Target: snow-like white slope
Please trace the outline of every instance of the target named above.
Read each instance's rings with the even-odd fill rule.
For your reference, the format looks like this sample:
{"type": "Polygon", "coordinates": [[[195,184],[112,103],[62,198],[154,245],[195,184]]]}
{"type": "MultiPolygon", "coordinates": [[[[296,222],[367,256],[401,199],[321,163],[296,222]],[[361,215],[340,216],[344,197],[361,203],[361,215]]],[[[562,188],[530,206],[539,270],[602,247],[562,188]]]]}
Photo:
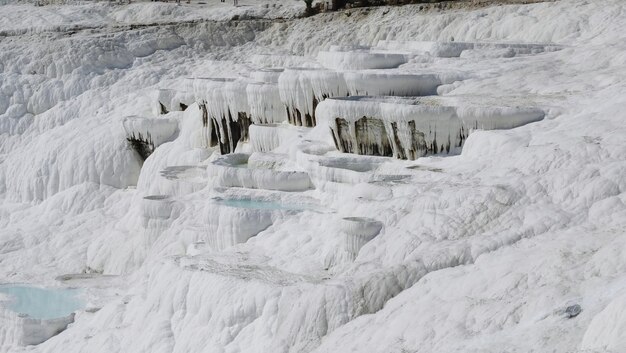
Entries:
{"type": "Polygon", "coordinates": [[[3,10],[0,14],[0,33],[7,34],[28,33],[48,31],[63,31],[87,28],[114,27],[123,27],[133,25],[152,25],[175,22],[220,21],[235,19],[263,18],[268,19],[293,18],[302,15],[305,9],[304,2],[297,0],[239,0],[238,6],[233,6],[233,1],[209,1],[203,2],[195,0],[188,4],[182,0],[180,5],[173,2],[157,2],[151,3],[139,1],[123,5],[113,2],[76,2],[70,6],[58,5],[54,4],[41,7],[36,7],[31,4],[11,1],[7,4],[3,4],[3,10]]]}
{"type": "MultiPolygon", "coordinates": [[[[4,37],[0,43],[0,281],[85,287],[89,311],[80,311],[68,330],[35,347],[18,347],[7,337],[0,337],[1,352],[503,352],[621,352],[626,345],[624,328],[626,193],[626,132],[623,108],[626,85],[623,1],[565,0],[540,4],[500,6],[464,11],[422,13],[414,6],[354,10],[274,23],[264,20],[175,24],[195,17],[210,18],[209,10],[144,3],[113,7],[103,4],[34,8],[18,5],[0,6],[4,37]],[[510,57],[478,49],[457,58],[415,57],[399,67],[402,72],[451,75],[437,91],[451,100],[469,96],[501,97],[521,107],[537,106],[547,113],[543,120],[510,130],[474,131],[457,154],[432,156],[409,162],[386,158],[342,154],[335,150],[327,124],[311,128],[270,125],[249,135],[262,141],[243,143],[240,150],[274,150],[247,163],[262,170],[306,172],[315,189],[291,192],[263,189],[267,172],[233,172],[243,181],[255,181],[257,189],[217,186],[206,170],[219,162],[215,147],[208,149],[198,104],[157,117],[179,121],[177,139],[161,144],[144,163],[128,146],[123,121],[131,115],[153,117],[157,89],[188,90],[187,78],[256,76],[250,73],[264,66],[316,66],[315,56],[335,43],[345,49],[377,45],[379,41],[451,41],[464,42],[552,42],[563,46],[563,50],[510,57]],[[83,272],[93,274],[89,280],[59,282],[55,276],[83,272]],[[132,29],[114,26],[156,21],[173,23],[132,29]],[[69,33],[67,27],[91,24],[99,28],[69,33]],[[583,311],[569,319],[565,309],[578,303],[583,311]],[[38,25],[45,14],[54,27],[38,25]],[[358,225],[345,224],[352,219],[369,220],[358,225]],[[243,202],[249,207],[232,207],[232,202],[243,202]]],[[[298,88],[302,80],[314,81],[316,92],[284,91],[278,95],[311,115],[315,99],[348,87],[331,72],[326,80],[294,69],[283,87],[298,88]]],[[[265,18],[280,17],[283,9],[259,6],[265,18]]],[[[258,7],[215,11],[223,18],[258,7]]]]}

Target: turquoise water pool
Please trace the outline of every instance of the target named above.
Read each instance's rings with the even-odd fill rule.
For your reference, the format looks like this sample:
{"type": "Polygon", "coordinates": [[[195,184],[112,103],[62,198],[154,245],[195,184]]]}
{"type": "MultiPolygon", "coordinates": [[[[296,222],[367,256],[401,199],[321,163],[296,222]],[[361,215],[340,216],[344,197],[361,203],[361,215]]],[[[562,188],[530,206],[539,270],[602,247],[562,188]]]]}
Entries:
{"type": "Polygon", "coordinates": [[[216,203],[221,205],[238,208],[256,209],[267,210],[285,210],[296,211],[311,210],[314,208],[310,205],[281,203],[280,201],[270,201],[250,199],[215,199],[216,203]]]}
{"type": "Polygon", "coordinates": [[[3,294],[0,304],[10,310],[19,314],[26,315],[32,318],[39,319],[53,319],[67,316],[83,307],[83,303],[79,296],[80,290],[74,289],[41,288],[23,285],[0,285],[0,294],[3,294]]]}

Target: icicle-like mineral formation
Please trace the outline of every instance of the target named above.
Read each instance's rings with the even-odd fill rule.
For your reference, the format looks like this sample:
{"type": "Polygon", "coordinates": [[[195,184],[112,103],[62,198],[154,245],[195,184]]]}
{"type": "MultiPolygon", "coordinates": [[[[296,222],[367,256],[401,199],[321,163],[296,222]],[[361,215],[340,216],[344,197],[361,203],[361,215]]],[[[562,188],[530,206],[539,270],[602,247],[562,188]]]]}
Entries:
{"type": "Polygon", "coordinates": [[[222,78],[199,78],[194,81],[194,93],[203,115],[203,125],[206,129],[206,133],[209,146],[214,146],[219,143],[221,153],[226,154],[234,152],[239,142],[248,141],[248,129],[251,122],[250,117],[250,109],[247,96],[248,81],[222,78]]]}
{"type": "Polygon", "coordinates": [[[318,103],[329,97],[344,97],[350,95],[342,73],[320,69],[302,68],[288,68],[280,75],[278,84],[281,101],[287,106],[288,121],[292,124],[298,126],[312,127],[316,125],[315,109],[318,103]]]}
{"type": "Polygon", "coordinates": [[[220,91],[225,83],[234,81],[234,79],[218,78],[207,78],[199,77],[188,79],[188,85],[191,86],[191,90],[194,94],[195,100],[201,113],[202,127],[202,132],[201,134],[203,142],[202,147],[207,148],[217,146],[218,142],[217,129],[214,125],[214,123],[209,115],[209,106],[208,101],[220,91]]]}
{"type": "Polygon", "coordinates": [[[297,129],[288,124],[265,124],[261,125],[254,123],[256,124],[251,125],[249,131],[251,148],[253,152],[269,152],[273,150],[288,141],[297,139],[298,132],[297,129]]]}
{"type": "Polygon", "coordinates": [[[175,138],[179,130],[178,120],[169,118],[150,118],[135,116],[131,116],[123,118],[123,126],[125,130],[127,140],[135,151],[140,155],[143,160],[147,159],[152,153],[156,147],[175,138]]]}
{"type": "Polygon", "coordinates": [[[251,80],[256,82],[271,83],[277,83],[280,76],[284,70],[283,68],[262,68],[251,72],[250,76],[251,80]]]}
{"type": "Polygon", "coordinates": [[[193,92],[181,91],[170,89],[157,89],[155,95],[153,109],[153,114],[156,116],[164,114],[173,111],[184,111],[194,100],[193,92]]]}
{"type": "Polygon", "coordinates": [[[252,122],[255,124],[266,124],[281,123],[287,120],[287,110],[280,98],[278,84],[274,83],[256,82],[248,84],[246,90],[252,122]]]}
{"type": "Polygon", "coordinates": [[[412,98],[386,97],[354,97],[329,99],[320,104],[317,110],[318,117],[330,126],[336,147],[342,152],[380,156],[393,156],[400,159],[415,159],[428,154],[449,153],[455,148],[462,146],[470,131],[478,129],[509,129],[543,119],[544,111],[533,107],[519,107],[513,104],[505,105],[500,101],[479,101],[475,98],[449,97],[432,96],[412,98]]]}

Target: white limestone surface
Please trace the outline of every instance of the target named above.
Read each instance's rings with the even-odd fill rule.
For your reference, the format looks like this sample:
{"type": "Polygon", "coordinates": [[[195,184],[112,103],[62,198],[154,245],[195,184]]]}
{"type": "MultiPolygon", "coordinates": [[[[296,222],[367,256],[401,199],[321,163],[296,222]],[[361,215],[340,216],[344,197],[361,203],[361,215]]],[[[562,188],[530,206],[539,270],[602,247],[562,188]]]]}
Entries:
{"type": "Polygon", "coordinates": [[[286,124],[255,124],[250,126],[249,132],[250,134],[250,142],[253,152],[269,152],[288,142],[297,140],[298,130],[294,129],[293,126],[286,124]]]}
{"type": "Polygon", "coordinates": [[[152,118],[136,116],[131,116],[123,118],[123,126],[127,137],[136,136],[134,137],[142,136],[151,140],[156,147],[175,138],[179,130],[179,123],[177,119],[164,117],[152,118]]]}
{"type": "MultiPolygon", "coordinates": [[[[55,284],[57,276],[68,273],[119,275],[115,281],[94,278],[88,294],[100,311],[78,313],[66,330],[36,346],[23,348],[0,337],[0,352],[188,353],[209,351],[234,353],[413,352],[499,353],[503,352],[612,353],[622,351],[626,258],[625,135],[624,114],[626,82],[625,5],[621,0],[590,1],[569,0],[475,8],[470,5],[459,10],[423,11],[416,5],[354,9],[299,19],[267,21],[283,15],[290,2],[241,0],[238,8],[229,3],[186,4],[162,3],[68,3],[37,7],[19,2],[0,7],[0,283],[55,284]],[[440,89],[446,108],[460,97],[470,97],[478,109],[467,113],[468,124],[501,125],[499,117],[519,118],[503,109],[490,113],[488,107],[540,107],[545,118],[513,129],[474,131],[456,153],[428,155],[412,160],[344,154],[336,150],[327,123],[311,128],[295,127],[293,138],[280,143],[262,164],[308,172],[316,189],[299,192],[213,187],[202,172],[220,153],[202,141],[202,114],[197,105],[162,117],[182,119],[178,137],[157,147],[143,165],[128,147],[122,122],[124,116],[151,116],[155,89],[181,89],[185,77],[247,77],[258,67],[319,66],[314,57],[333,43],[348,46],[374,46],[380,40],[450,42],[557,43],[561,50],[510,56],[480,49],[448,59],[419,53],[398,69],[411,73],[463,71],[469,75],[440,89]],[[338,254],[346,247],[339,226],[343,217],[368,217],[383,223],[383,229],[349,261],[338,254]],[[172,195],[176,216],[142,225],[144,195],[172,195]],[[256,209],[216,204],[217,197],[251,207],[251,200],[263,200],[256,209]],[[230,19],[237,15],[242,20],[223,22],[202,19],[230,19]],[[219,250],[208,245],[210,239],[225,246],[219,250]],[[476,112],[485,112],[486,120],[476,119],[476,112]]],[[[303,2],[294,0],[292,6],[302,9],[303,2]]]]}
{"type": "Polygon", "coordinates": [[[405,54],[384,52],[371,52],[368,50],[357,50],[347,51],[319,51],[317,58],[318,62],[327,69],[338,70],[353,70],[376,69],[388,69],[395,68],[407,62],[408,58],[405,54]]]}
{"type": "Polygon", "coordinates": [[[214,185],[222,187],[237,187],[259,189],[287,191],[305,191],[311,189],[312,185],[309,177],[307,173],[300,171],[277,170],[262,168],[254,168],[254,165],[249,165],[248,161],[251,156],[247,154],[237,153],[223,156],[211,162],[207,168],[207,176],[214,185]]]}
{"type": "Polygon", "coordinates": [[[411,98],[385,97],[355,97],[327,99],[318,106],[317,115],[331,127],[335,141],[343,152],[382,155],[389,153],[400,159],[413,159],[431,153],[448,153],[461,146],[473,130],[511,129],[544,119],[545,113],[541,108],[530,106],[518,106],[516,100],[511,100],[473,96],[445,97],[434,96],[411,98]]]}
{"type": "Polygon", "coordinates": [[[259,83],[255,82],[248,84],[246,89],[247,95],[247,100],[249,104],[249,110],[251,115],[251,119],[254,124],[272,124],[284,122],[288,120],[286,105],[281,101],[279,89],[277,83],[259,83]]]}
{"type": "Polygon", "coordinates": [[[342,73],[323,69],[301,68],[288,68],[280,75],[278,83],[280,97],[282,102],[287,106],[290,123],[294,125],[311,127],[316,125],[315,114],[315,109],[318,103],[329,97],[342,97],[347,96],[349,92],[342,73]]]}
{"type": "Polygon", "coordinates": [[[417,96],[432,95],[437,93],[437,87],[445,83],[439,75],[435,73],[423,73],[419,74],[390,70],[365,70],[363,71],[352,71],[344,73],[344,77],[351,96],[417,96]]]}

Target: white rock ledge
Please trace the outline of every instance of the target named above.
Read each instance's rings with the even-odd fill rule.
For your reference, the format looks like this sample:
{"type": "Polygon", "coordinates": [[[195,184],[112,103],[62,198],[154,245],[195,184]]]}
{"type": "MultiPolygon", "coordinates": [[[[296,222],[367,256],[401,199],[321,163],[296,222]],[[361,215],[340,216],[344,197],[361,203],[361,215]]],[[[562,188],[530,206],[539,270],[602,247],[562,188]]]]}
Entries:
{"type": "Polygon", "coordinates": [[[156,116],[168,113],[174,111],[184,111],[188,106],[194,102],[194,96],[193,92],[181,91],[170,89],[157,89],[154,93],[154,97],[153,114],[156,116]]]}
{"type": "Polygon", "coordinates": [[[200,106],[203,126],[206,130],[205,134],[210,148],[219,143],[221,154],[233,153],[239,143],[248,141],[248,130],[250,123],[250,108],[246,88],[249,82],[243,79],[221,78],[196,78],[193,82],[195,97],[200,106]]]}
{"type": "Polygon", "coordinates": [[[301,208],[284,205],[279,201],[260,198],[241,197],[224,199],[219,197],[211,200],[205,209],[206,228],[208,232],[206,239],[202,239],[211,249],[221,250],[247,241],[269,227],[277,220],[281,220],[290,215],[294,215],[309,208],[307,205],[301,208]]]}
{"type": "Polygon", "coordinates": [[[359,250],[368,242],[375,238],[380,232],[383,226],[382,222],[376,220],[371,218],[359,217],[346,217],[341,219],[340,224],[340,230],[345,236],[345,244],[347,252],[354,258],[358,255],[359,250]]]}
{"type": "Polygon", "coordinates": [[[51,319],[37,319],[0,308],[0,335],[4,336],[4,343],[10,343],[23,346],[36,345],[42,343],[66,329],[68,325],[74,322],[75,313],[63,317],[51,319]]]}
{"type": "Polygon", "coordinates": [[[301,149],[296,154],[296,159],[299,165],[303,167],[308,173],[316,188],[322,187],[324,183],[356,184],[363,183],[368,183],[376,179],[375,173],[376,169],[385,161],[381,158],[375,157],[353,157],[348,155],[344,156],[330,156],[312,153],[306,149],[301,149]]]}
{"type": "Polygon", "coordinates": [[[269,169],[263,169],[250,167],[247,163],[251,155],[238,153],[220,157],[211,163],[207,168],[207,176],[215,186],[228,187],[239,187],[257,189],[285,191],[305,191],[313,188],[310,178],[306,172],[294,171],[281,171],[269,169]]]}
{"type": "Polygon", "coordinates": [[[288,120],[287,109],[285,105],[281,100],[278,83],[252,82],[246,88],[247,98],[249,105],[251,119],[254,124],[264,124],[281,123],[288,120]]]}
{"type": "Polygon", "coordinates": [[[175,138],[179,130],[178,120],[171,118],[152,118],[137,116],[128,116],[123,119],[123,126],[126,133],[127,137],[135,136],[136,137],[142,136],[150,139],[154,145],[156,147],[175,138]]]}
{"type": "Polygon", "coordinates": [[[278,83],[279,76],[284,72],[284,68],[263,68],[253,71],[250,75],[250,77],[253,81],[265,83],[278,83]]]}
{"type": "Polygon", "coordinates": [[[376,69],[387,69],[396,68],[401,65],[407,63],[408,60],[406,55],[401,53],[377,52],[371,52],[368,50],[359,49],[348,51],[319,51],[317,58],[318,62],[326,68],[336,70],[353,70],[376,69]]]}
{"type": "Polygon", "coordinates": [[[253,152],[270,152],[286,142],[297,137],[298,133],[297,128],[294,127],[288,124],[252,124],[249,130],[250,140],[250,144],[253,152]]]}
{"type": "Polygon", "coordinates": [[[344,97],[350,95],[342,73],[328,70],[313,68],[288,68],[280,75],[278,83],[281,101],[287,106],[288,119],[291,124],[298,126],[312,127],[316,125],[315,109],[318,103],[329,97],[344,97]]]}
{"type": "Polygon", "coordinates": [[[378,42],[377,49],[405,51],[419,55],[427,54],[436,57],[451,58],[456,57],[460,57],[463,52],[469,50],[512,49],[517,55],[526,54],[535,54],[547,51],[552,51],[561,50],[561,46],[549,43],[509,43],[487,42],[451,42],[419,41],[405,41],[383,40],[378,42]]]}
{"type": "Polygon", "coordinates": [[[470,133],[475,130],[510,129],[543,119],[545,112],[537,107],[519,107],[515,101],[498,98],[489,99],[478,97],[444,97],[436,96],[405,98],[393,97],[354,97],[327,99],[318,106],[317,113],[319,119],[330,126],[337,149],[342,152],[378,156],[393,156],[397,158],[413,160],[428,154],[451,153],[462,146],[470,133]]]}
{"type": "Polygon", "coordinates": [[[166,219],[171,217],[172,212],[173,200],[167,195],[151,195],[143,197],[142,203],[142,209],[144,218],[149,219],[166,219]]]}
{"type": "MultiPolygon", "coordinates": [[[[396,70],[366,70],[364,71],[353,71],[344,73],[344,78],[351,96],[418,96],[433,95],[437,93],[437,87],[447,82],[442,79],[442,75],[435,73],[409,73],[396,70]]],[[[459,80],[462,77],[454,77],[459,80]]]]}
{"type": "Polygon", "coordinates": [[[122,124],[126,133],[126,139],[130,145],[139,155],[145,161],[154,151],[157,147],[166,142],[174,140],[178,136],[179,130],[178,120],[170,118],[165,118],[161,117],[155,118],[150,118],[135,116],[124,117],[122,124]]]}

